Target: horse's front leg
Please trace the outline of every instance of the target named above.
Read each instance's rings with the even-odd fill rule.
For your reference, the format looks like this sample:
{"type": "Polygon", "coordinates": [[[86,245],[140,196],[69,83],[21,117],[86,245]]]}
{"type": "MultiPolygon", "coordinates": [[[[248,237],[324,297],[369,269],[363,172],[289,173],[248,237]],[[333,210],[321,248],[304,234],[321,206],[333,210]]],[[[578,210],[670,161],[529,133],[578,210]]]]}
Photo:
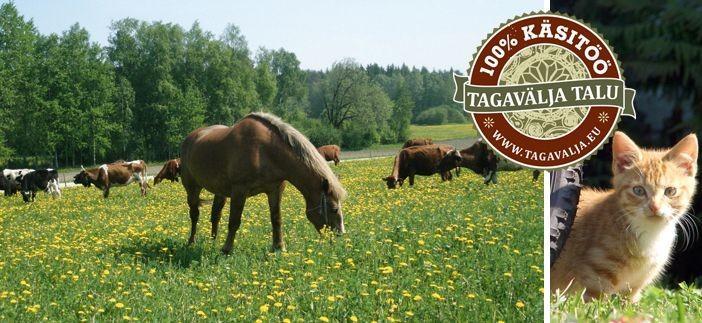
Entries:
{"type": "Polygon", "coordinates": [[[282,229],[281,217],[280,210],[280,205],[283,191],[285,186],[283,182],[279,186],[267,193],[270,215],[271,222],[272,226],[272,236],[273,240],[272,249],[273,252],[281,251],[285,251],[285,246],[283,238],[282,229]]]}
{"type": "Polygon", "coordinates": [[[211,235],[212,239],[216,239],[216,238],[218,232],[218,228],[221,217],[222,210],[226,202],[226,197],[224,196],[215,195],[214,200],[212,205],[211,218],[211,235]]]}
{"type": "Polygon", "coordinates": [[[107,185],[103,188],[103,196],[105,199],[109,197],[109,193],[110,187],[111,186],[107,185]]]}
{"type": "Polygon", "coordinates": [[[246,198],[245,194],[239,193],[235,193],[231,196],[230,207],[230,216],[228,226],[228,231],[227,236],[222,252],[225,254],[229,254],[233,247],[233,243],[236,233],[240,226],[241,222],[241,216],[243,211],[246,198]]]}

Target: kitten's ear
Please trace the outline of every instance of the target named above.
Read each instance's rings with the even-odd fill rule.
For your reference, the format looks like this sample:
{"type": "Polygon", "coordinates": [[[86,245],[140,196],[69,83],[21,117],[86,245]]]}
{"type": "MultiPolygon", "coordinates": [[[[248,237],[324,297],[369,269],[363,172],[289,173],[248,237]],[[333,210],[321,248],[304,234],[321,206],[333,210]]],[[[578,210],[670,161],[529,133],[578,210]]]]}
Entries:
{"type": "Polygon", "coordinates": [[[612,168],[615,175],[632,167],[636,161],[640,160],[641,156],[641,152],[639,147],[626,135],[622,132],[618,131],[614,134],[612,141],[612,153],[613,159],[612,168]]]}
{"type": "Polygon", "coordinates": [[[698,147],[698,141],[695,134],[690,134],[681,140],[666,154],[665,159],[676,162],[679,166],[686,170],[688,176],[695,176],[697,169],[698,147]]]}

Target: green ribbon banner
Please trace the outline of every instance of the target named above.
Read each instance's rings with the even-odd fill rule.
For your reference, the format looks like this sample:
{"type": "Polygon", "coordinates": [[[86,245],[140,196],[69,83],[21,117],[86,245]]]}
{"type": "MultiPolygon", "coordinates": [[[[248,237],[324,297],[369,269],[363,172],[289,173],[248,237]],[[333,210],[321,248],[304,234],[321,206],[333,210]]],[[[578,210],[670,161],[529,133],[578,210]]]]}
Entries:
{"type": "Polygon", "coordinates": [[[454,101],[464,104],[464,109],[471,113],[498,113],[585,106],[612,106],[622,110],[622,115],[630,116],[636,118],[633,102],[635,90],[626,87],[623,80],[612,78],[587,79],[516,85],[482,86],[468,84],[468,77],[454,74],[454,81],[456,85],[456,91],[454,95],[454,101]]]}

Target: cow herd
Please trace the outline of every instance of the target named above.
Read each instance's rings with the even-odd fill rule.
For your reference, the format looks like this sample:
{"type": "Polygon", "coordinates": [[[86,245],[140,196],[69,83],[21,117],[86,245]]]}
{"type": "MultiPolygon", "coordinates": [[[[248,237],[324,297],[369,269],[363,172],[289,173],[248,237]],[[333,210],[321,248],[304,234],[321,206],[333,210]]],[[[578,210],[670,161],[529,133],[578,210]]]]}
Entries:
{"type": "MultiPolygon", "coordinates": [[[[234,237],[241,223],[241,215],[247,198],[262,193],[267,195],[272,226],[273,250],[284,250],[285,246],[281,229],[281,207],[282,195],[287,183],[299,190],[305,200],[305,215],[318,232],[327,227],[338,234],[345,232],[342,205],[346,193],[337,176],[330,168],[329,161],[339,164],[341,149],[335,145],[316,147],[300,132],[274,115],[266,113],[251,113],[231,127],[220,125],[196,129],[186,137],[181,146],[180,158],[167,161],[154,179],[154,186],[163,180],[180,181],[186,191],[191,223],[189,243],[194,243],[201,204],[200,194],[203,189],[214,194],[211,217],[211,237],[216,237],[222,212],[227,200],[230,200],[230,216],[226,241],[222,251],[226,254],[231,251],[234,237]]],[[[388,188],[398,188],[407,179],[412,187],[416,175],[429,176],[439,173],[442,180],[451,180],[454,172],[458,177],[461,166],[483,176],[485,184],[497,183],[498,159],[483,141],[479,140],[469,147],[460,151],[450,145],[436,144],[430,139],[413,139],[407,141],[394,159],[392,173],[383,179],[388,188]]],[[[73,183],[87,187],[94,186],[103,192],[103,197],[108,198],[111,187],[138,184],[142,196],[146,196],[149,186],[147,180],[147,164],[142,160],[118,161],[87,169],[81,166],[81,171],[73,177],[73,183]]],[[[37,191],[42,190],[57,198],[61,195],[57,171],[53,169],[5,169],[0,180],[0,187],[8,196],[20,191],[25,202],[32,202],[37,191]]]]}
{"type": "MultiPolygon", "coordinates": [[[[388,188],[393,189],[403,185],[405,179],[409,178],[409,186],[414,185],[415,175],[429,176],[439,173],[443,182],[453,178],[452,170],[458,176],[462,167],[484,176],[484,184],[497,183],[497,167],[498,159],[483,141],[479,140],[469,147],[460,151],[449,145],[434,144],[432,138],[408,139],[395,157],[391,175],[383,178],[388,188]]],[[[111,187],[128,185],[134,182],[139,185],[143,197],[149,187],[146,174],[147,166],[143,160],[126,161],[119,160],[94,168],[86,169],[81,166],[81,170],[74,178],[74,184],[90,187],[92,185],[103,191],[103,196],[107,199],[111,187]]],[[[37,191],[42,190],[55,197],[61,197],[61,192],[59,187],[58,172],[54,169],[5,169],[0,180],[0,189],[8,196],[21,192],[24,202],[34,201],[37,191]]],[[[154,186],[164,180],[179,181],[181,161],[177,158],[167,161],[154,179],[154,186]]],[[[337,166],[340,161],[340,147],[336,145],[327,145],[316,148],[320,155],[327,161],[333,161],[337,166]]],[[[538,178],[538,172],[534,172],[534,179],[538,178]]]]}
{"type": "Polygon", "coordinates": [[[37,191],[41,190],[45,191],[55,197],[61,197],[61,192],[59,187],[58,172],[54,169],[4,169],[2,178],[0,178],[0,189],[4,191],[5,196],[15,195],[19,190],[25,202],[34,201],[37,191]]]}
{"type": "Polygon", "coordinates": [[[452,179],[452,170],[459,176],[461,167],[470,169],[474,172],[484,176],[484,184],[497,183],[497,177],[498,159],[483,140],[477,140],[473,145],[460,151],[450,145],[434,144],[432,139],[412,139],[407,141],[395,158],[391,175],[382,178],[386,183],[388,188],[392,189],[403,185],[405,179],[409,178],[409,186],[414,185],[414,175],[430,176],[439,173],[443,181],[452,179]]]}
{"type": "MultiPolygon", "coordinates": [[[[498,158],[480,138],[473,145],[460,151],[452,146],[443,144],[434,144],[431,138],[408,139],[395,157],[391,174],[382,178],[388,188],[393,189],[403,185],[405,180],[409,178],[409,186],[414,185],[416,175],[429,176],[438,173],[443,181],[453,179],[452,171],[459,177],[461,168],[467,168],[484,177],[484,184],[497,183],[498,158]]],[[[103,192],[103,197],[108,198],[111,187],[128,185],[137,182],[144,197],[150,187],[147,181],[147,164],[142,160],[127,161],[118,160],[111,163],[88,169],[81,167],[81,171],[74,177],[73,183],[87,187],[94,186],[103,192]]],[[[5,169],[0,180],[0,188],[7,197],[20,192],[25,202],[34,201],[37,191],[45,191],[53,197],[61,197],[59,185],[58,172],[54,169],[5,169]]],[[[154,179],[154,186],[164,180],[178,181],[181,173],[181,160],[178,158],[167,161],[154,179]]],[[[333,162],[339,165],[341,148],[336,145],[326,145],[315,148],[324,160],[333,162]]],[[[539,173],[534,171],[534,181],[538,178],[539,173]]]]}

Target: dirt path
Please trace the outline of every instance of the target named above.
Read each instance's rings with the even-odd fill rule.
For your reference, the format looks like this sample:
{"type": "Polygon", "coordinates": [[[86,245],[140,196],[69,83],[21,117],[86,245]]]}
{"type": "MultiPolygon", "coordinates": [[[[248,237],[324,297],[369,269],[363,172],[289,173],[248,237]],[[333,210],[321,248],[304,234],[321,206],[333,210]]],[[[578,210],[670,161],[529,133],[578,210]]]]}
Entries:
{"type": "MultiPolygon", "coordinates": [[[[340,158],[342,161],[346,160],[363,159],[393,156],[398,152],[402,145],[398,144],[396,148],[372,148],[355,151],[342,151],[340,158]]],[[[459,149],[463,149],[473,144],[477,138],[464,138],[435,142],[439,144],[446,144],[451,145],[459,149]]],[[[61,188],[75,186],[72,181],[74,176],[80,172],[79,170],[71,170],[69,171],[64,171],[59,173],[59,177],[61,182],[61,188]]],[[[151,179],[158,173],[163,166],[163,163],[158,163],[152,164],[148,163],[147,172],[148,178],[151,179]]]]}

